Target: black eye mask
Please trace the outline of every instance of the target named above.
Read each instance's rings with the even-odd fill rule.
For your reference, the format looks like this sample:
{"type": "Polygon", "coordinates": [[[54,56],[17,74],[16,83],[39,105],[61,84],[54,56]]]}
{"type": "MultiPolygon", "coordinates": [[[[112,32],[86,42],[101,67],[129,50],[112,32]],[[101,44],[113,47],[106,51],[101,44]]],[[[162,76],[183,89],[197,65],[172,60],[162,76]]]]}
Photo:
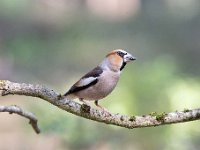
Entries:
{"type": "MultiPolygon", "coordinates": [[[[118,51],[117,54],[124,59],[124,55],[127,55],[127,53],[124,53],[120,51],[118,51]]],[[[120,71],[122,71],[126,65],[127,63],[123,61],[122,65],[120,69],[120,71]]]]}
{"type": "Polygon", "coordinates": [[[117,53],[119,56],[123,58],[125,54],[126,55],[128,53],[124,53],[120,51],[117,52],[117,53]]]}

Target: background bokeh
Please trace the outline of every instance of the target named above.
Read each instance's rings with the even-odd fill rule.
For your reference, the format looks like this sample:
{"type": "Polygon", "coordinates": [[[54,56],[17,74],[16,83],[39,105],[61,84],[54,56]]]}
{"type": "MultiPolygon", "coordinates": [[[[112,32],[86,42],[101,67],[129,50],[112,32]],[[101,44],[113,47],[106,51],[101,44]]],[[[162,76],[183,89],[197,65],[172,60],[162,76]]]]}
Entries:
{"type": "MultiPolygon", "coordinates": [[[[6,79],[17,82],[23,82],[43,84],[61,93],[66,92],[71,85],[82,75],[91,69],[100,62],[107,52],[116,48],[123,48],[137,57],[137,61],[126,66],[117,87],[112,94],[100,102],[104,107],[108,108],[111,112],[132,115],[139,115],[148,114],[153,111],[160,112],[167,112],[179,110],[196,108],[200,107],[200,0],[91,0],[0,0],[0,79],[6,79]]],[[[26,119],[18,116],[1,113],[0,118],[0,149],[7,150],[37,149],[60,150],[108,150],[112,149],[119,150],[123,149],[130,150],[198,150],[200,146],[200,138],[199,121],[159,127],[128,130],[123,128],[103,124],[81,118],[61,110],[44,101],[34,98],[19,96],[0,97],[0,105],[16,104],[34,113],[39,118],[39,125],[42,130],[41,135],[36,135],[26,119]]]]}

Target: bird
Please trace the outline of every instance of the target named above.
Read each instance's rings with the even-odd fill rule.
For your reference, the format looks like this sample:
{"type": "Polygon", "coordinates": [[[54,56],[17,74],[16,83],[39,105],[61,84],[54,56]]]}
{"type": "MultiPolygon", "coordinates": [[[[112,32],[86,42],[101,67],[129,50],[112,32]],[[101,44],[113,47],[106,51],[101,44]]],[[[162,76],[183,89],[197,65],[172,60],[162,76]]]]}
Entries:
{"type": "Polygon", "coordinates": [[[80,101],[87,105],[87,102],[84,101],[94,101],[94,104],[99,108],[103,110],[107,111],[107,109],[101,106],[98,102],[110,94],[116,86],[118,82],[122,71],[126,65],[128,63],[137,59],[134,56],[122,49],[115,49],[108,53],[101,63],[98,65],[92,70],[83,76],[74,84],[71,87],[63,96],[71,100],[76,99],[78,98],[80,101]]]}

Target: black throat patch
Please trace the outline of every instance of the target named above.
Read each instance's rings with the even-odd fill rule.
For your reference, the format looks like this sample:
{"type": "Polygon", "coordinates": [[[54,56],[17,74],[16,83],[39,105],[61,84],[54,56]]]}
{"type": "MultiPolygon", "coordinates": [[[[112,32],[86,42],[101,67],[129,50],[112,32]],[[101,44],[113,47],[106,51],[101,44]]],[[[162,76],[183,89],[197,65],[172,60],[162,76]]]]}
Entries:
{"type": "Polygon", "coordinates": [[[123,70],[127,63],[123,61],[122,65],[120,69],[121,72],[123,70]]]}

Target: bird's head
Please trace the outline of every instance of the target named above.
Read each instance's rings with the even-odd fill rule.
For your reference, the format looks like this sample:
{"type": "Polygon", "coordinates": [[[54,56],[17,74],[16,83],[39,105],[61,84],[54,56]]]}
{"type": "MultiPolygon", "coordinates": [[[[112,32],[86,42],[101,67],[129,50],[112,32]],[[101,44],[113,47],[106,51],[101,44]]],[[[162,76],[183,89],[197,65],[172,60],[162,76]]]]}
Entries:
{"type": "Polygon", "coordinates": [[[107,65],[111,70],[116,71],[120,71],[124,68],[127,63],[133,61],[137,59],[130,54],[124,50],[120,49],[117,49],[112,51],[106,55],[106,59],[104,61],[104,65],[107,65]]]}

